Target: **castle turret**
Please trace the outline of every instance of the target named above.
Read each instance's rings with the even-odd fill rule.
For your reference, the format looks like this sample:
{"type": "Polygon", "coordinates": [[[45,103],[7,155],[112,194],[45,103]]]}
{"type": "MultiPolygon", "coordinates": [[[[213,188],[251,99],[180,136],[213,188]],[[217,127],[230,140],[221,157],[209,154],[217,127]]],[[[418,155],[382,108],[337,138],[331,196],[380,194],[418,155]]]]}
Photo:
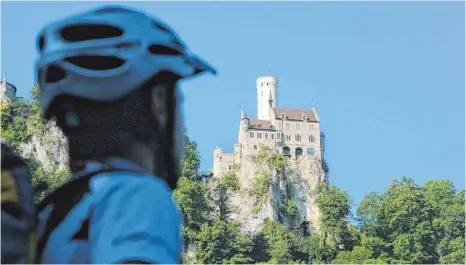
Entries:
{"type": "Polygon", "coordinates": [[[16,97],[17,88],[13,85],[7,82],[5,74],[4,75],[3,80],[0,81],[0,91],[1,101],[2,103],[5,102],[15,99],[16,97]]]}
{"type": "Polygon", "coordinates": [[[245,110],[243,106],[242,105],[241,112],[241,128],[243,131],[247,131],[249,127],[249,118],[248,118],[245,110]]]}
{"type": "Polygon", "coordinates": [[[213,170],[213,174],[214,176],[218,176],[222,170],[221,171],[222,154],[222,150],[220,147],[216,146],[214,150],[214,161],[213,166],[214,164],[213,170]]]}
{"type": "Polygon", "coordinates": [[[243,143],[243,142],[245,138],[245,133],[248,131],[250,123],[249,119],[243,106],[241,107],[240,126],[238,137],[238,143],[243,143]]]}
{"type": "Polygon", "coordinates": [[[258,104],[258,119],[263,120],[270,120],[270,109],[278,107],[277,94],[277,89],[278,81],[276,77],[270,76],[262,76],[257,79],[256,84],[257,82],[258,104]]]}

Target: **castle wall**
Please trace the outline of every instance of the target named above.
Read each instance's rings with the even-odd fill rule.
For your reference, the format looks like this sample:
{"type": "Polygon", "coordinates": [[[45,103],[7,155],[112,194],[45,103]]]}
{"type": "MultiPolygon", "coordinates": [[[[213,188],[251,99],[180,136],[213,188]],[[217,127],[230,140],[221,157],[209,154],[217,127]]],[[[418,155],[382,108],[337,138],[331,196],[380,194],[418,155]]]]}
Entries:
{"type": "Polygon", "coordinates": [[[230,153],[222,152],[220,148],[216,148],[214,151],[214,161],[213,176],[215,177],[220,176],[232,169],[232,168],[235,163],[235,153],[230,153]]]}
{"type": "Polygon", "coordinates": [[[259,149],[259,144],[263,144],[271,148],[275,148],[276,136],[276,132],[264,130],[253,130],[249,129],[245,134],[245,138],[243,141],[243,155],[247,155],[259,149]],[[272,140],[272,136],[273,134],[273,138],[272,140]]]}
{"type": "MultiPolygon", "coordinates": [[[[313,122],[296,121],[290,120],[284,120],[283,123],[283,140],[282,147],[289,147],[291,152],[291,156],[294,157],[295,155],[296,148],[302,148],[304,154],[314,156],[318,158],[321,158],[320,137],[320,127],[319,123],[313,122]],[[307,152],[312,147],[313,152],[307,152]],[[310,154],[314,152],[314,155],[310,154]]],[[[278,120],[277,123],[281,123],[278,120]]]]}

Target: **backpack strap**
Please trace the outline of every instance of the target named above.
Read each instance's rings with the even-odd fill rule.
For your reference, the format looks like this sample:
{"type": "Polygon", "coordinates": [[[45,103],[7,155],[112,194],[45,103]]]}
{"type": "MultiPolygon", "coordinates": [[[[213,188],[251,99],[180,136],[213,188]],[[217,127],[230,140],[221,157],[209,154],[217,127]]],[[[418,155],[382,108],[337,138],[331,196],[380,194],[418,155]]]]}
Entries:
{"type": "MultiPolygon", "coordinates": [[[[38,206],[38,213],[42,212],[48,205],[53,204],[53,208],[46,222],[44,230],[38,241],[36,254],[36,263],[40,263],[44,249],[51,234],[60,224],[75,205],[81,201],[85,194],[87,194],[90,190],[89,181],[94,176],[103,173],[120,171],[144,173],[141,169],[113,166],[115,165],[99,162],[100,168],[92,171],[83,170],[73,175],[72,180],[64,184],[43,200],[38,206]]],[[[80,235],[75,235],[75,237],[82,239],[87,239],[87,230],[88,220],[83,222],[82,227],[79,231],[80,235]],[[85,236],[84,236],[80,233],[85,233],[85,236]]]]}

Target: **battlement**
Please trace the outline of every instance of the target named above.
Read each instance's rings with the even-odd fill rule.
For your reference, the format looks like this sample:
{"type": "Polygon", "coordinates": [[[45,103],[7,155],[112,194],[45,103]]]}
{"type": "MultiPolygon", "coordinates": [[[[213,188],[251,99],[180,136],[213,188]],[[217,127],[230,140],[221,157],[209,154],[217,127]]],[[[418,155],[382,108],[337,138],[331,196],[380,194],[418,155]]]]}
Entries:
{"type": "Polygon", "coordinates": [[[270,86],[268,85],[275,86],[278,84],[278,78],[273,76],[261,76],[263,77],[259,77],[256,81],[258,87],[265,86],[263,85],[270,86]]]}

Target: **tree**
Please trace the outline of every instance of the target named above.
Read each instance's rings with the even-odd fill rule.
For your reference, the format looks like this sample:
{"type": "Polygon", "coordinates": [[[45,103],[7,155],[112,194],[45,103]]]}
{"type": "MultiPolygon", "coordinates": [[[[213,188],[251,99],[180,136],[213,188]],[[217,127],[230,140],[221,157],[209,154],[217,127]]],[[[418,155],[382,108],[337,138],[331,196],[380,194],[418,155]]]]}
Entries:
{"type": "Polygon", "coordinates": [[[189,139],[186,130],[185,132],[185,154],[183,162],[182,175],[178,182],[177,188],[174,192],[174,196],[184,216],[184,233],[186,237],[186,241],[192,241],[195,239],[196,233],[200,232],[203,223],[208,221],[209,204],[208,203],[208,187],[198,179],[198,171],[200,163],[199,153],[197,149],[197,144],[189,139]]]}
{"type": "Polygon", "coordinates": [[[324,244],[329,247],[335,250],[340,249],[351,249],[353,244],[348,220],[350,205],[350,196],[345,192],[332,185],[330,185],[323,188],[316,202],[321,212],[320,224],[324,238],[324,244]]]}
{"type": "Polygon", "coordinates": [[[217,219],[210,225],[207,222],[203,224],[200,232],[196,236],[196,249],[197,263],[208,264],[249,264],[253,261],[250,257],[253,246],[253,242],[247,237],[240,234],[238,226],[230,222],[217,219]]]}

